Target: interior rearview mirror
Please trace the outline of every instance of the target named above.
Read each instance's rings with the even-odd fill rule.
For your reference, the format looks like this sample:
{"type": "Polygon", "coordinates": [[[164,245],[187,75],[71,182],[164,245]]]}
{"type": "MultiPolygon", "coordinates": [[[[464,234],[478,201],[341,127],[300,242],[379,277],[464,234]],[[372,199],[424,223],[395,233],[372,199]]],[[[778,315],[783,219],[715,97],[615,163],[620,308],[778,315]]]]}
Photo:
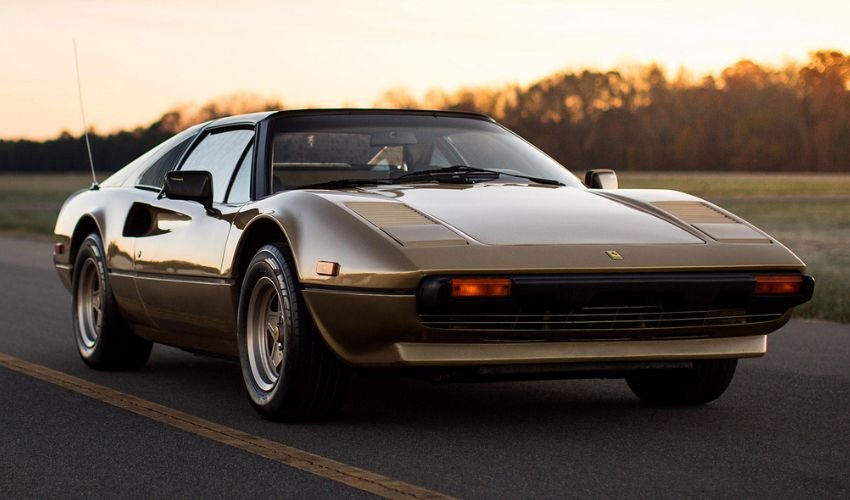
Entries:
{"type": "Polygon", "coordinates": [[[371,133],[370,142],[371,147],[402,146],[415,145],[418,143],[417,138],[414,132],[407,130],[382,130],[371,133]]]}
{"type": "Polygon", "coordinates": [[[586,172],[585,177],[585,184],[588,188],[595,189],[618,189],[618,180],[615,171],[610,169],[594,169],[586,172]]]}
{"type": "Polygon", "coordinates": [[[182,200],[195,201],[201,203],[208,212],[216,212],[212,205],[213,201],[213,187],[212,174],[208,171],[172,171],[166,173],[163,191],[163,195],[167,198],[175,200],[182,200]]]}

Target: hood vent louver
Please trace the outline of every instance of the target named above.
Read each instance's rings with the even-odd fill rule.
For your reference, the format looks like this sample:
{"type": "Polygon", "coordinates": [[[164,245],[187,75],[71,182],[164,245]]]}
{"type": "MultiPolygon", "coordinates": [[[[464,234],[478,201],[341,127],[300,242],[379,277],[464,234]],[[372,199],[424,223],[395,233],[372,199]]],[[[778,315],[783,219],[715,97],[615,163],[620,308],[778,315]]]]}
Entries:
{"type": "Polygon", "coordinates": [[[687,223],[716,241],[723,243],[750,243],[763,244],[772,242],[766,235],[704,203],[696,201],[659,201],[651,204],[655,207],[687,223]]]}
{"type": "Polygon", "coordinates": [[[696,201],[661,201],[652,203],[652,205],[692,225],[701,224],[738,224],[738,221],[707,205],[696,201]]]}
{"type": "Polygon", "coordinates": [[[344,204],[347,208],[377,227],[401,245],[405,247],[430,247],[468,245],[467,240],[445,226],[431,219],[402,203],[394,202],[348,202],[344,204]]]}
{"type": "Polygon", "coordinates": [[[345,206],[376,226],[382,228],[390,226],[432,225],[437,223],[416,211],[401,203],[389,202],[347,202],[345,206]]]}

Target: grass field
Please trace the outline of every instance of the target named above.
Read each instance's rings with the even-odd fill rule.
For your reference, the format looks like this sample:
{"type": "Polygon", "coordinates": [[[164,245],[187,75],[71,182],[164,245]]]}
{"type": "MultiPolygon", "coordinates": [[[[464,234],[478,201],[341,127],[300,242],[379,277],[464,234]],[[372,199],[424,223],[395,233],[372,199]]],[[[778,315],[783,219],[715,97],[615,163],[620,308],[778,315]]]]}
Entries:
{"type": "Polygon", "coordinates": [[[780,241],[807,263],[810,272],[816,279],[815,296],[811,302],[797,309],[796,316],[850,323],[850,175],[772,174],[745,174],[635,173],[620,175],[620,186],[624,188],[662,188],[684,191],[716,203],[754,224],[780,241]]]}
{"type": "Polygon", "coordinates": [[[826,174],[757,174],[735,173],[714,174],[704,173],[671,173],[654,172],[650,173],[618,173],[621,188],[661,188],[687,192],[704,198],[721,197],[768,197],[785,196],[850,197],[850,175],[826,174]]]}
{"type": "MultiPolygon", "coordinates": [[[[798,316],[844,322],[850,322],[850,175],[641,173],[621,173],[620,182],[622,188],[661,188],[685,191],[717,203],[753,223],[784,243],[806,262],[817,281],[814,301],[798,309],[798,316]]],[[[89,186],[92,178],[83,174],[23,175],[0,175],[0,230],[5,233],[47,235],[52,233],[55,217],[63,201],[70,193],[89,186]]]]}
{"type": "Polygon", "coordinates": [[[64,200],[75,191],[89,187],[92,181],[90,174],[0,174],[0,231],[15,234],[52,234],[56,216],[64,200]]]}

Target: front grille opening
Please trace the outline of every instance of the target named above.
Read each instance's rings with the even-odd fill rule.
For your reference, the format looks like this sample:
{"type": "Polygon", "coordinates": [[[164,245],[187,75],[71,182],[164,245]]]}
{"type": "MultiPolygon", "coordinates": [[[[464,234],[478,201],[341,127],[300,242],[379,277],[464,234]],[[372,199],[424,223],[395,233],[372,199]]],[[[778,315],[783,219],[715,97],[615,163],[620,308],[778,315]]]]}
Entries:
{"type": "MultiPolygon", "coordinates": [[[[664,330],[679,330],[668,335],[681,335],[681,328],[738,326],[772,321],[783,317],[786,307],[765,307],[752,301],[752,275],[666,275],[629,276],[526,277],[513,278],[513,294],[509,299],[489,300],[455,300],[444,293],[441,279],[435,279],[423,285],[418,306],[419,321],[426,327],[444,330],[468,330],[500,332],[499,336],[487,337],[494,339],[508,338],[502,332],[544,332],[548,332],[595,331],[592,337],[609,339],[664,338],[664,330]]],[[[696,334],[687,338],[697,338],[705,335],[696,334]]]]}

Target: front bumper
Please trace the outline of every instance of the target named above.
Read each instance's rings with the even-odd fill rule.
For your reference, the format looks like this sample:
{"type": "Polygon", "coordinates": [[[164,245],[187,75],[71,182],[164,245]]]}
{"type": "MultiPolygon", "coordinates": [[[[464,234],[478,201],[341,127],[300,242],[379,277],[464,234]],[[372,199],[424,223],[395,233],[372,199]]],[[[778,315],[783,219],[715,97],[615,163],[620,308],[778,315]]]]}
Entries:
{"type": "MultiPolygon", "coordinates": [[[[350,365],[369,367],[434,366],[462,366],[682,360],[762,356],[766,351],[766,336],[786,323],[791,317],[790,305],[784,304],[772,315],[755,315],[741,320],[719,321],[713,316],[698,323],[693,321],[665,323],[648,321],[609,325],[601,329],[598,322],[585,326],[555,327],[519,321],[507,328],[502,324],[494,326],[482,323],[475,325],[437,324],[427,322],[428,305],[422,305],[424,285],[418,295],[411,291],[360,291],[349,289],[306,287],[304,291],[305,300],[321,334],[331,348],[350,365]]],[[[721,291],[737,288],[739,280],[726,280],[726,284],[714,288],[721,291]]]]}

